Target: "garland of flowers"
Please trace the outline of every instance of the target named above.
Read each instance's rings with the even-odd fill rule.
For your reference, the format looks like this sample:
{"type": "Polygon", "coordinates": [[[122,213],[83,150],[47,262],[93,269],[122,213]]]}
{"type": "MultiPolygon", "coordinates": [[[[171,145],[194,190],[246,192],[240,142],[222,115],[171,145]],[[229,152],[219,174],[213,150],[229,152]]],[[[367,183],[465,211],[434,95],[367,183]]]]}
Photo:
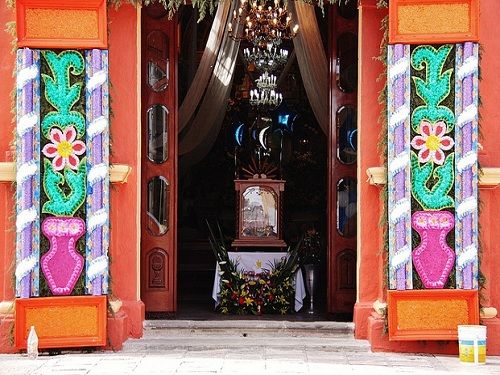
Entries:
{"type": "Polygon", "coordinates": [[[213,230],[207,222],[210,234],[209,240],[220,270],[221,279],[220,292],[220,303],[217,309],[224,314],[237,314],[241,315],[252,314],[257,315],[265,313],[286,314],[292,311],[295,292],[293,278],[298,266],[298,251],[300,243],[289,251],[288,257],[274,263],[270,270],[259,273],[242,271],[238,270],[238,264],[230,260],[228,254],[220,226],[218,226],[219,238],[216,237],[213,230]]]}

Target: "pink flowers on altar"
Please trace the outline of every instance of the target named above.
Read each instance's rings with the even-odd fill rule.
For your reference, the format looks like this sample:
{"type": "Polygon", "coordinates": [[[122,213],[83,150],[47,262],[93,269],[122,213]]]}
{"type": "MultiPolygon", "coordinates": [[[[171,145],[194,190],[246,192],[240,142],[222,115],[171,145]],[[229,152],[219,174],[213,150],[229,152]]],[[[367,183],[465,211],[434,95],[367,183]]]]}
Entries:
{"type": "Polygon", "coordinates": [[[57,128],[51,129],[50,138],[51,143],[46,144],[43,148],[42,151],[45,156],[52,159],[52,163],[54,170],[59,171],[64,169],[67,164],[72,170],[77,170],[80,162],[79,155],[83,155],[85,153],[86,149],[85,143],[76,139],[77,132],[73,126],[65,128],[64,132],[57,128]]]}
{"type": "Polygon", "coordinates": [[[419,131],[420,135],[415,136],[411,142],[412,147],[417,150],[419,150],[418,157],[419,162],[425,163],[431,160],[435,163],[441,165],[444,163],[445,157],[444,151],[450,150],[454,145],[454,140],[449,136],[445,136],[447,126],[444,121],[439,121],[433,124],[425,120],[420,123],[419,131]]]}

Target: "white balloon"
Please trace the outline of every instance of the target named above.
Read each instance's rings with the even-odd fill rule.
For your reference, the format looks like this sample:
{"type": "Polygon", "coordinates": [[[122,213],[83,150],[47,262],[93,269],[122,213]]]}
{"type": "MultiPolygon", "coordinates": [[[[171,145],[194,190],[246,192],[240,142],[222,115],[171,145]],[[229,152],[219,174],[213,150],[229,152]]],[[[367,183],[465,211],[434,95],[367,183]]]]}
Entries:
{"type": "Polygon", "coordinates": [[[267,150],[267,148],[264,141],[265,132],[271,127],[269,126],[260,131],[259,136],[259,141],[263,148],[267,150]]]}

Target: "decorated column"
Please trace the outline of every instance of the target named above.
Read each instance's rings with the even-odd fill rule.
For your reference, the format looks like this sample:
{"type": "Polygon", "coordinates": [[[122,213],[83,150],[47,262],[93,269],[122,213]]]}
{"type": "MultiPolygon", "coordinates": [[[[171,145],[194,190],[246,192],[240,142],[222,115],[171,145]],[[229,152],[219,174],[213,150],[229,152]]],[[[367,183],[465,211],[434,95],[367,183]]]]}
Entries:
{"type": "Polygon", "coordinates": [[[108,66],[108,52],[95,49],[86,52],[86,68],[87,72],[86,89],[87,137],[88,167],[87,226],[87,246],[86,289],[88,294],[98,295],[107,293],[108,285],[108,258],[107,254],[109,243],[109,127],[108,66]]]}
{"type": "Polygon", "coordinates": [[[409,224],[411,219],[410,211],[411,207],[410,174],[410,91],[410,46],[401,44],[388,47],[388,143],[388,191],[389,233],[390,251],[389,256],[389,280],[390,288],[400,290],[411,289],[413,284],[412,275],[411,246],[411,228],[409,224]]]}
{"type": "Polygon", "coordinates": [[[26,298],[39,295],[39,248],[40,212],[39,208],[40,186],[39,152],[40,146],[39,126],[40,98],[40,51],[24,48],[17,51],[17,67],[16,94],[17,98],[16,157],[17,174],[16,179],[16,267],[15,272],[17,297],[26,298]]]}
{"type": "Polygon", "coordinates": [[[58,0],[43,5],[33,0],[17,0],[18,47],[17,63],[17,196],[16,295],[21,298],[16,301],[16,347],[25,348],[28,327],[34,324],[40,336],[40,347],[101,346],[106,344],[106,295],[108,291],[109,197],[109,131],[108,56],[106,36],[106,0],[88,0],[84,7],[58,0]],[[46,15],[42,20],[30,16],[41,7],[46,15]],[[64,340],[60,338],[60,329],[65,332],[64,340]],[[88,22],[70,22],[84,19],[88,22]],[[60,19],[70,20],[61,24],[60,19]]]}
{"type": "Polygon", "coordinates": [[[388,296],[389,336],[393,340],[426,339],[455,339],[457,335],[456,327],[460,324],[477,324],[479,316],[478,297],[478,179],[477,175],[478,89],[477,1],[458,0],[451,4],[436,0],[390,0],[388,64],[388,219],[389,233],[388,296]],[[436,24],[433,20],[448,18],[457,21],[448,25],[436,24]]]}

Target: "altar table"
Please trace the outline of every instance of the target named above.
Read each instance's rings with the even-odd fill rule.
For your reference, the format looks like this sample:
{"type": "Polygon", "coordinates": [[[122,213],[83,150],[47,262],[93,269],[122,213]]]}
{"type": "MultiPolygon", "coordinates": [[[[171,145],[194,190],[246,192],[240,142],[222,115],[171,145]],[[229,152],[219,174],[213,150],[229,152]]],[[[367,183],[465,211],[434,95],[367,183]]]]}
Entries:
{"type": "MultiPolygon", "coordinates": [[[[262,273],[265,269],[270,270],[274,263],[286,257],[289,254],[285,252],[228,252],[229,259],[238,264],[239,270],[252,271],[256,273],[262,273]]],[[[299,268],[295,273],[294,277],[295,295],[295,311],[299,311],[303,305],[303,299],[305,298],[306,294],[304,282],[301,270],[299,268]]],[[[218,306],[220,299],[219,295],[220,291],[220,281],[221,277],[219,273],[219,265],[217,264],[215,273],[212,296],[218,306]]]]}

